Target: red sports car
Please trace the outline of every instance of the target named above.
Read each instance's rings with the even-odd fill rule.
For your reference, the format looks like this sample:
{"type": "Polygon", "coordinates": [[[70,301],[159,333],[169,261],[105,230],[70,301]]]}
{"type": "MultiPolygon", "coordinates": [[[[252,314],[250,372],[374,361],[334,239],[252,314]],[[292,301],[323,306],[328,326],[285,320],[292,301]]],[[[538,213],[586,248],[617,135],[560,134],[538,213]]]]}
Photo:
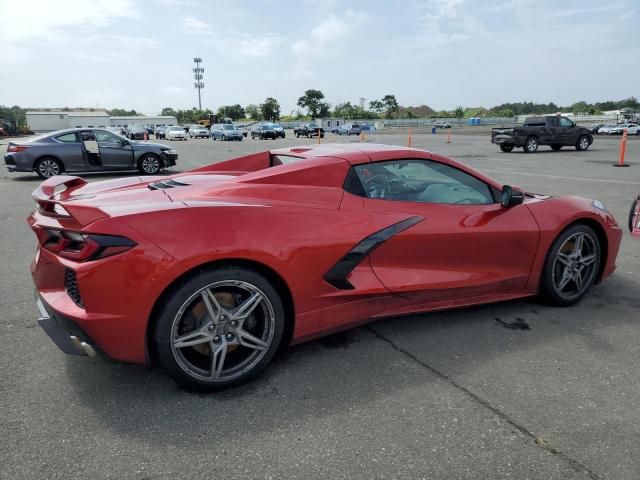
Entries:
{"type": "Polygon", "coordinates": [[[98,352],[121,362],[160,362],[179,384],[195,390],[210,391],[245,382],[265,368],[279,347],[304,341],[379,318],[539,295],[556,306],[576,303],[592,285],[613,274],[622,229],[599,201],[575,197],[555,197],[526,193],[515,187],[503,186],[471,168],[436,154],[411,148],[369,144],[343,145],[326,144],[262,152],[167,177],[127,178],[89,183],[78,177],[54,176],[34,191],[37,209],[28,219],[40,242],[31,269],[37,289],[42,327],[65,353],[94,355],[98,352]]]}

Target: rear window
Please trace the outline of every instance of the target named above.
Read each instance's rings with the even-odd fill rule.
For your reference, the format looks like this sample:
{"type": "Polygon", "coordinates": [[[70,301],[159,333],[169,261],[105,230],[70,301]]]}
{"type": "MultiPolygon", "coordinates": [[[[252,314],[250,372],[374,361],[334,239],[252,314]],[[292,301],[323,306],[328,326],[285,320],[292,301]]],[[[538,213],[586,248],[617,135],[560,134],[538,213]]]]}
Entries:
{"type": "Polygon", "coordinates": [[[235,127],[233,125],[225,124],[224,126],[223,124],[223,129],[226,130],[235,130],[235,127]]]}
{"type": "Polygon", "coordinates": [[[58,139],[56,140],[66,143],[77,143],[77,138],[75,132],[71,133],[65,134],[54,138],[58,139]]]}

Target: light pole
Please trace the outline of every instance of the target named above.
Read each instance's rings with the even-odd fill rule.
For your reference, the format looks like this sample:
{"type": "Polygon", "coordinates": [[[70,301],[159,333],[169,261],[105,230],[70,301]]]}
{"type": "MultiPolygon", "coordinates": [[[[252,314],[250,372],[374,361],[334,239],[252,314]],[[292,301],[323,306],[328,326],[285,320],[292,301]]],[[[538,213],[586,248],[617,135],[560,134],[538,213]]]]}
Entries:
{"type": "Polygon", "coordinates": [[[203,78],[204,70],[200,65],[202,63],[202,59],[198,57],[194,57],[193,60],[197,67],[193,68],[195,83],[194,81],[194,86],[198,91],[199,110],[202,111],[201,100],[201,89],[204,88],[204,82],[202,82],[203,78]]]}

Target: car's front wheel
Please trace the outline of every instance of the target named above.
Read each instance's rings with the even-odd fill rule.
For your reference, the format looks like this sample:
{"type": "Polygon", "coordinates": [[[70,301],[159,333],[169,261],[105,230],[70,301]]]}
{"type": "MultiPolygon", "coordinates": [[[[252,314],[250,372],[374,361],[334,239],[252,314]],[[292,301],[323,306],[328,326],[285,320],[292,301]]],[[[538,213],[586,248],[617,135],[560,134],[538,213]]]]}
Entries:
{"type": "Polygon", "coordinates": [[[546,258],[540,285],[540,293],[542,298],[549,303],[560,306],[567,306],[575,303],[583,297],[594,282],[599,269],[601,249],[600,242],[594,230],[585,224],[576,224],[563,231],[552,244],[546,258]]]}
{"type": "Polygon", "coordinates": [[[525,153],[533,153],[537,151],[538,147],[538,141],[536,137],[531,136],[526,139],[524,144],[523,149],[525,153]]]}
{"type": "Polygon", "coordinates": [[[63,170],[62,164],[57,159],[50,157],[44,157],[37,161],[34,168],[39,177],[45,179],[61,174],[63,170]]]}
{"type": "Polygon", "coordinates": [[[512,151],[514,147],[514,145],[510,144],[500,144],[500,147],[501,151],[508,153],[512,151]]]}
{"type": "Polygon", "coordinates": [[[586,135],[580,135],[578,139],[575,148],[579,151],[584,151],[588,149],[590,144],[589,139],[586,135]]]}
{"type": "Polygon", "coordinates": [[[285,321],[285,313],[282,301],[272,284],[260,274],[252,270],[238,267],[228,267],[200,272],[183,283],[168,296],[155,322],[153,336],[159,361],[178,384],[192,390],[210,392],[243,383],[258,375],[269,363],[278,349],[283,336],[285,321]]]}
{"type": "Polygon", "coordinates": [[[155,175],[159,173],[162,168],[162,164],[160,159],[156,155],[152,154],[144,154],[140,159],[138,163],[138,169],[142,174],[149,175],[155,175]]]}

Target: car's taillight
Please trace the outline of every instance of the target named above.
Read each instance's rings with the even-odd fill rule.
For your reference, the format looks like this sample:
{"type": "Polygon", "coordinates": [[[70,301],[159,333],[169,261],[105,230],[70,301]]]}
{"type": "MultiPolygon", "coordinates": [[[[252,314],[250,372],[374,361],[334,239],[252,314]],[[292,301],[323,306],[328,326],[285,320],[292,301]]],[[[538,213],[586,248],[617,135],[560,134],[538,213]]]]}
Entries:
{"type": "Polygon", "coordinates": [[[35,227],[34,229],[38,238],[40,245],[45,249],[62,257],[81,262],[95,260],[122,253],[136,246],[136,243],[125,237],[108,235],[92,234],[63,230],[35,227]]]}
{"type": "Polygon", "coordinates": [[[24,145],[20,145],[10,144],[7,149],[7,152],[20,152],[25,150],[30,147],[24,145]]]}

